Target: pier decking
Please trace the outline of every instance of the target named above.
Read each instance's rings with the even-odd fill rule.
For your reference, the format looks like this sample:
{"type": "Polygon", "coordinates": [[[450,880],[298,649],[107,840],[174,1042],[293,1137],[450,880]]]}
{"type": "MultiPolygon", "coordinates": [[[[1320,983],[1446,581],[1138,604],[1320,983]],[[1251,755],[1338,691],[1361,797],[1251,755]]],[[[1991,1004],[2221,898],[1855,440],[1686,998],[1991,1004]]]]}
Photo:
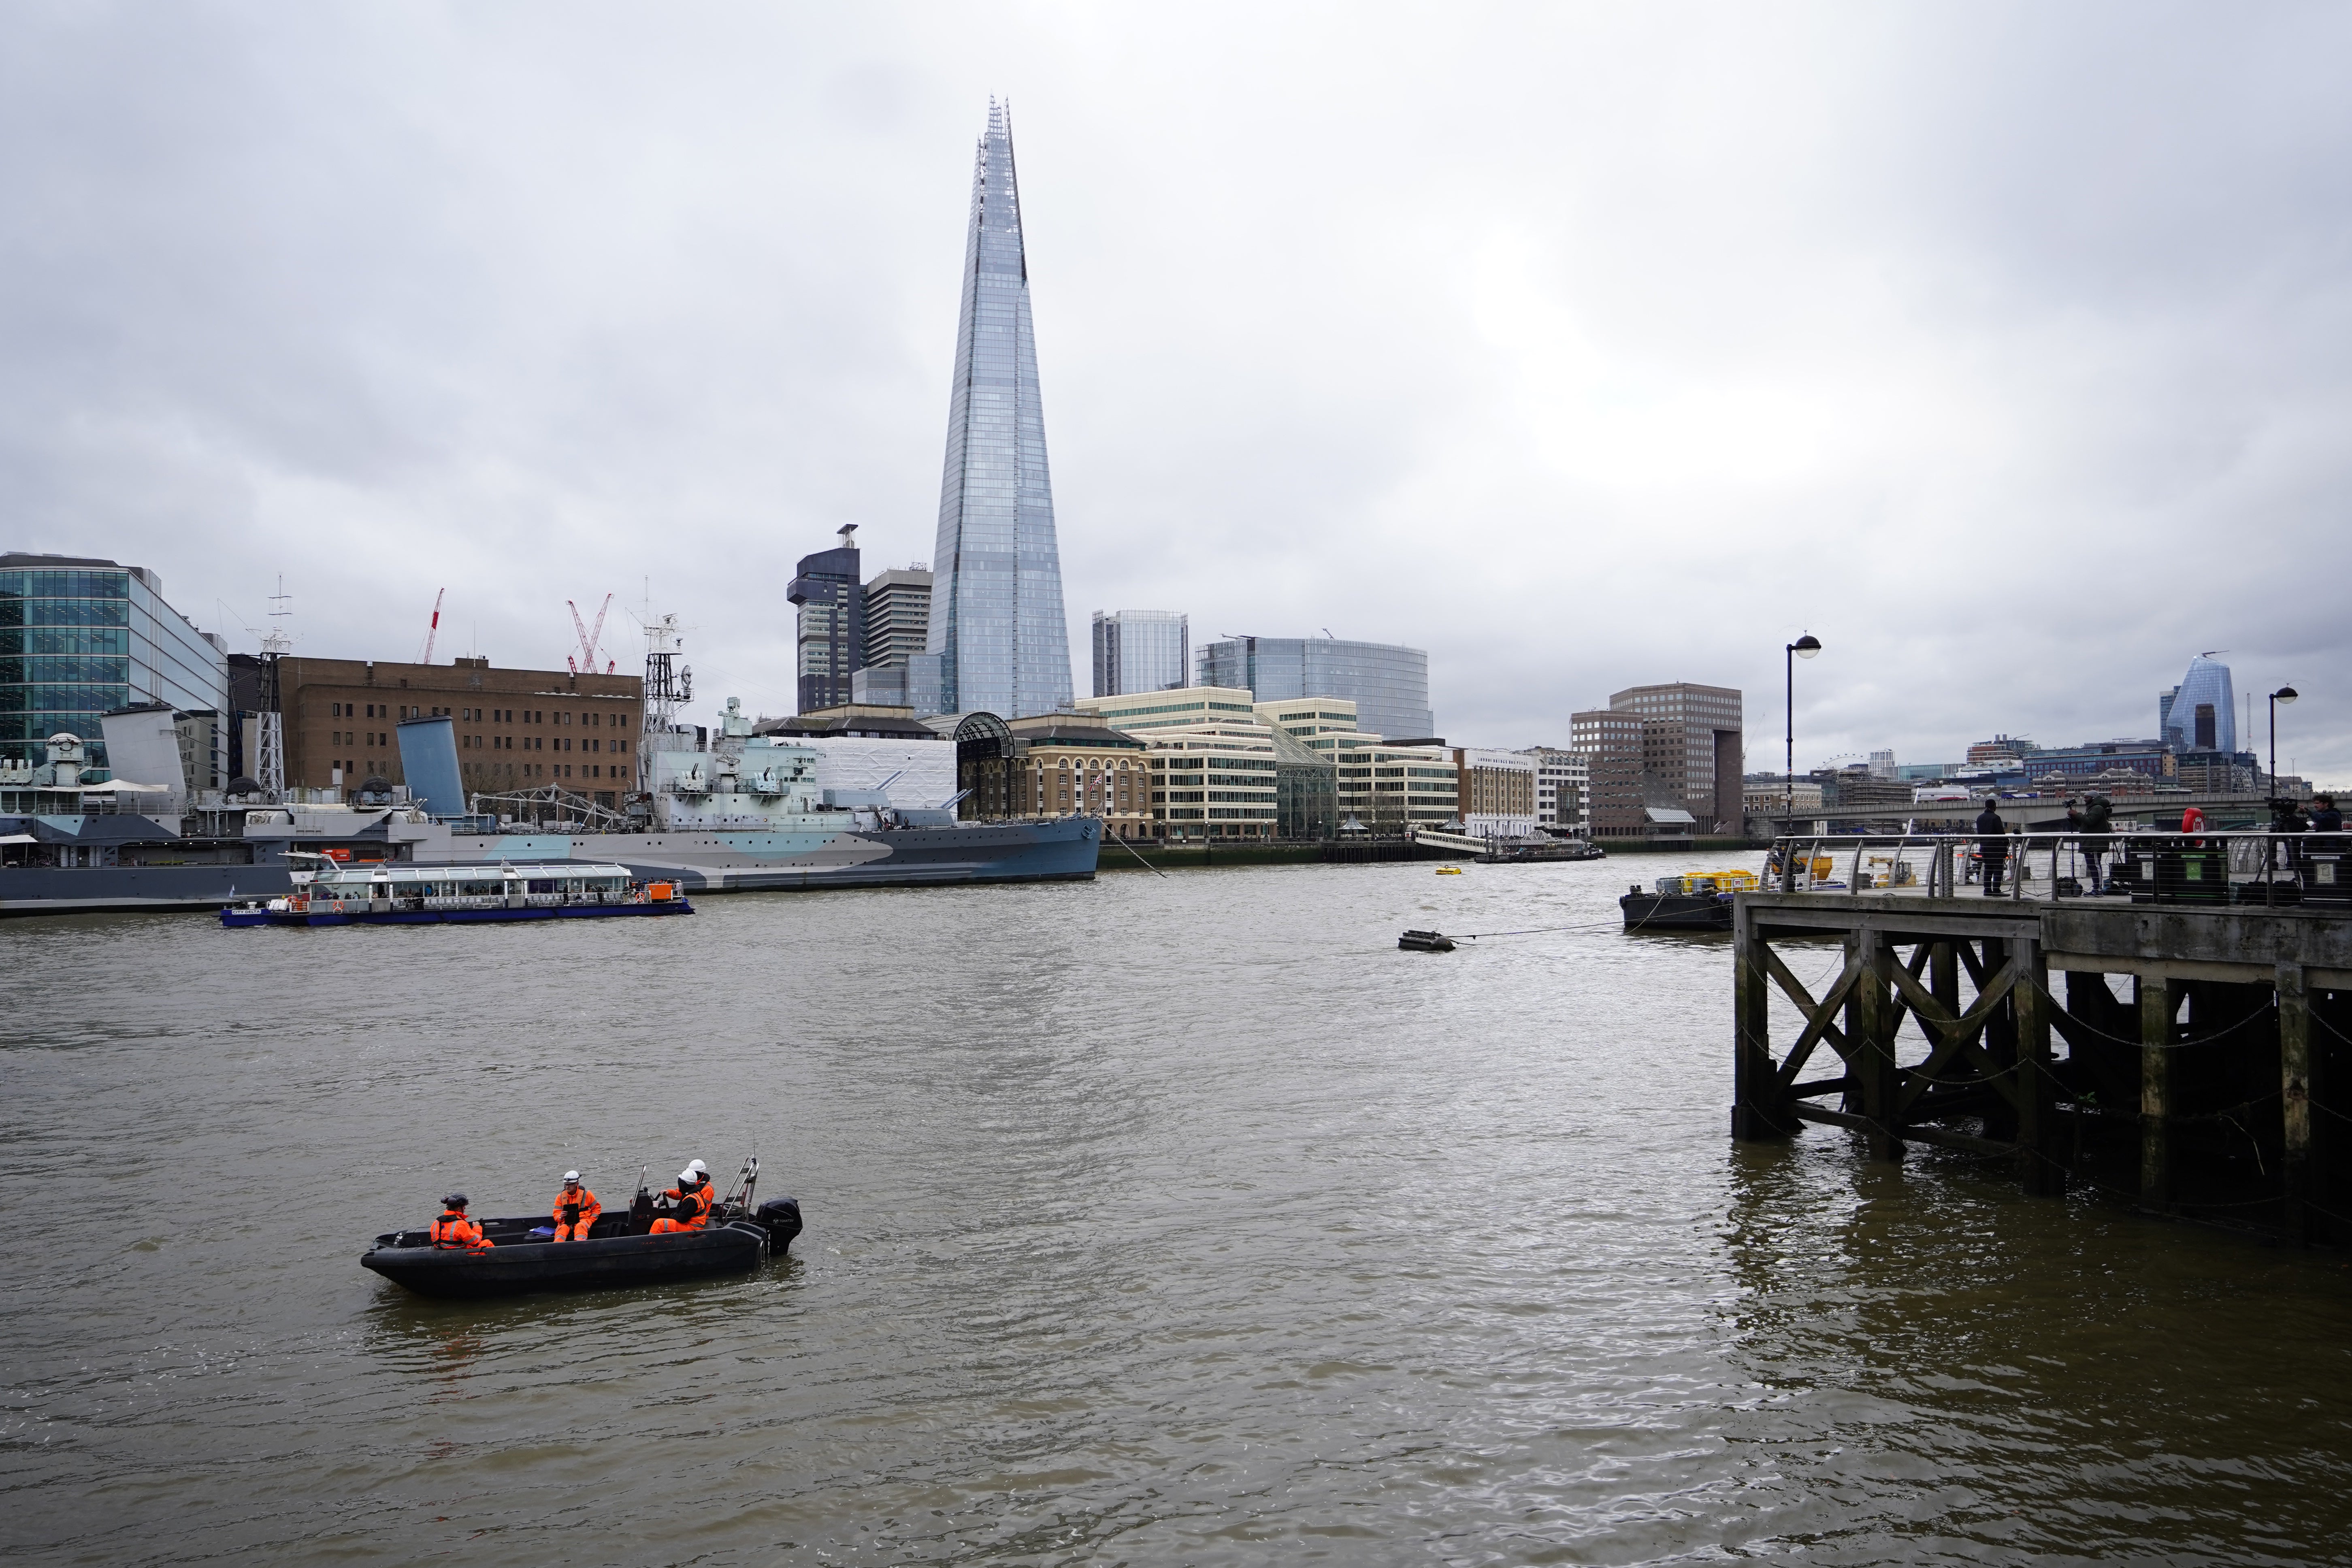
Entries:
{"type": "MultiPolygon", "coordinates": [[[[2302,900],[2312,858],[2273,848],[2261,834],[2261,873],[2193,886],[2178,879],[2140,884],[2135,896],[2053,898],[2074,862],[2072,846],[2044,845],[2041,894],[1991,897],[1955,876],[1969,841],[1915,840],[1881,846],[1879,863],[1925,858],[1916,878],[1881,876],[1878,885],[1741,893],[1735,910],[1735,1138],[1779,1139],[1811,1122],[1857,1131],[1872,1159],[1900,1160],[1906,1143],[1937,1145],[2007,1162],[2028,1193],[2056,1195],[2076,1182],[2091,1184],[2147,1209],[2272,1230],[2294,1239],[2352,1243],[2352,1173],[2336,1153],[2352,1136],[2330,1088],[2352,1089],[2352,906],[2302,900]],[[1822,965],[1815,942],[1838,942],[1843,958],[1817,993],[1798,973],[1822,965]],[[1771,1034],[1776,992],[1795,1007],[1796,1030],[1777,1056],[1771,1034]]],[[[2244,867],[2248,847],[2221,845],[2209,865],[2244,867]]],[[[2180,845],[2132,844],[2179,858],[2180,845]]],[[[2017,862],[2029,863],[2036,847],[2021,842],[2017,862]]]]}

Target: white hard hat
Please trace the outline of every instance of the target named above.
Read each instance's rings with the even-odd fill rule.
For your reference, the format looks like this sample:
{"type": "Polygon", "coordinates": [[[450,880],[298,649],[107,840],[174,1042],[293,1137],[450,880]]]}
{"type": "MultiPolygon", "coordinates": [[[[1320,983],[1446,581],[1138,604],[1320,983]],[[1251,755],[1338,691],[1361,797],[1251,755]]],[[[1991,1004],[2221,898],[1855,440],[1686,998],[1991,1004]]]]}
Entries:
{"type": "Polygon", "coordinates": [[[567,1183],[577,1183],[580,1179],[580,1173],[576,1170],[568,1170],[563,1176],[563,1180],[567,1183]]]}
{"type": "Polygon", "coordinates": [[[703,1161],[698,1158],[689,1162],[688,1170],[698,1174],[704,1174],[708,1173],[708,1168],[703,1161]]]}
{"type": "Polygon", "coordinates": [[[680,1172],[678,1179],[683,1184],[691,1184],[695,1182],[698,1173],[690,1167],[680,1172]]]}

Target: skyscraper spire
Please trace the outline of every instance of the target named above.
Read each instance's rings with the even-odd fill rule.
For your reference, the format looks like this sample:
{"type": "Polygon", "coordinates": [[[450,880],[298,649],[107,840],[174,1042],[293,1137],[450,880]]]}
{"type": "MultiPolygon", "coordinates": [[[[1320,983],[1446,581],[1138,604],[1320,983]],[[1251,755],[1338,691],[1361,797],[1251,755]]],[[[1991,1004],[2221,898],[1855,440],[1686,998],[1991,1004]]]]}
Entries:
{"type": "Polygon", "coordinates": [[[1066,707],[1073,690],[1009,114],[992,98],[988,123],[977,151],[934,567],[937,574],[926,649],[939,659],[940,701],[946,711],[989,710],[1008,718],[1066,707]]]}

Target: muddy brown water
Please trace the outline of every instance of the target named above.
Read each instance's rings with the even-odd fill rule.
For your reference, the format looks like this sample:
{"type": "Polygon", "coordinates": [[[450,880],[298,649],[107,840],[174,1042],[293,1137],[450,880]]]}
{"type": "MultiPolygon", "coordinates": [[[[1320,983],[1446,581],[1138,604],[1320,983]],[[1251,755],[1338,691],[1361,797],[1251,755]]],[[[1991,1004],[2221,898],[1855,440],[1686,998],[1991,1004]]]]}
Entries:
{"type": "Polygon", "coordinates": [[[1676,863],[1647,858],[1433,874],[1426,865],[1221,869],[1055,887],[709,898],[692,920],[490,928],[233,931],[178,915],[0,922],[0,1205],[18,1245],[0,1287],[0,1552],[36,1563],[1236,1563],[2316,1562],[2351,1557],[2352,1260],[2130,1215],[2097,1197],[2029,1202],[1972,1158],[1918,1151],[1901,1170],[1866,1165],[1843,1133],[1750,1149],[1727,1142],[1729,952],[1723,938],[1628,938],[1614,928],[1616,893],[1676,863]],[[756,1142],[768,1194],[800,1196],[809,1226],[790,1258],[755,1276],[686,1288],[464,1304],[415,1299],[357,1267],[365,1241],[463,1185],[488,1214],[539,1210],[574,1164],[610,1204],[696,1155],[729,1171],[756,1142]],[[1466,931],[1578,927],[1425,956],[1394,950],[1406,925],[1466,931]]]}

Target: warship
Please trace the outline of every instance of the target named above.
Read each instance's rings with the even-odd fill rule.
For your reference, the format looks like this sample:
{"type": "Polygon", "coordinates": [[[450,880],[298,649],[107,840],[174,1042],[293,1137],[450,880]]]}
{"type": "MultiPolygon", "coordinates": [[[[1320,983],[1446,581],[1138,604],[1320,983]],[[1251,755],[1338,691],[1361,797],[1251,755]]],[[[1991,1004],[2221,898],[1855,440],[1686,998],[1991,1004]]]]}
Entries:
{"type": "MultiPolygon", "coordinates": [[[[188,796],[186,810],[163,809],[179,798],[169,787],[128,781],[83,784],[81,739],[67,733],[49,738],[45,765],[0,767],[0,915],[204,909],[292,895],[295,870],[320,863],[538,868],[578,862],[625,868],[639,883],[667,882],[683,893],[1089,879],[1096,874],[1102,822],[1079,816],[1001,821],[959,820],[961,795],[930,805],[894,805],[888,786],[851,790],[824,784],[825,742],[753,734],[751,721],[730,698],[715,731],[673,729],[647,757],[647,788],[633,797],[628,815],[549,827],[490,816],[437,816],[407,791],[372,778],[345,800],[315,798],[341,792],[283,792],[269,799],[249,779],[188,796]]],[[[449,720],[428,718],[401,722],[403,766],[412,776],[457,776],[449,720]]],[[[938,742],[951,760],[954,742],[938,742]]]]}

